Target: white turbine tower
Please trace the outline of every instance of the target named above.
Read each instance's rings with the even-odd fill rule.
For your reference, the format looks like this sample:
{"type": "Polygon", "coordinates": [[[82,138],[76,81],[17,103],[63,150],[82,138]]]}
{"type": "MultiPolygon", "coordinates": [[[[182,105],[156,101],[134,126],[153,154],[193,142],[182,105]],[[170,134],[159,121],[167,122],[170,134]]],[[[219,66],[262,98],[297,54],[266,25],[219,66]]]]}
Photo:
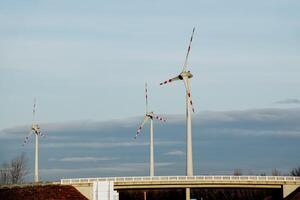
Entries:
{"type": "Polygon", "coordinates": [[[145,89],[146,107],[146,113],[144,117],[144,119],[142,123],[139,127],[136,134],[135,139],[137,138],[137,137],[140,133],[145,123],[150,119],[150,169],[149,167],[150,172],[150,176],[153,177],[154,175],[154,151],[153,126],[153,118],[154,118],[163,122],[167,121],[161,117],[158,116],[153,113],[155,112],[148,112],[148,102],[147,87],[147,83],[145,83],[145,89]]]}
{"type": "Polygon", "coordinates": [[[34,132],[35,136],[35,169],[34,178],[34,182],[38,182],[39,181],[38,164],[38,142],[39,136],[40,136],[44,137],[45,135],[41,133],[40,127],[35,121],[36,103],[36,99],[34,99],[33,112],[33,118],[32,123],[29,134],[26,137],[23,143],[23,147],[26,143],[28,143],[30,137],[34,132]]]}
{"type": "Polygon", "coordinates": [[[191,115],[191,109],[194,113],[194,110],[191,96],[190,91],[190,84],[189,79],[193,77],[193,76],[190,71],[187,71],[187,69],[188,63],[187,65],[189,53],[191,48],[191,45],[195,29],[194,27],[192,33],[190,40],[188,49],[182,71],[179,75],[175,77],[161,83],[159,84],[161,85],[169,83],[173,81],[179,80],[183,80],[186,90],[186,141],[187,139],[186,148],[186,175],[189,176],[193,176],[193,169],[192,148],[192,133],[191,120],[192,122],[191,115]]]}

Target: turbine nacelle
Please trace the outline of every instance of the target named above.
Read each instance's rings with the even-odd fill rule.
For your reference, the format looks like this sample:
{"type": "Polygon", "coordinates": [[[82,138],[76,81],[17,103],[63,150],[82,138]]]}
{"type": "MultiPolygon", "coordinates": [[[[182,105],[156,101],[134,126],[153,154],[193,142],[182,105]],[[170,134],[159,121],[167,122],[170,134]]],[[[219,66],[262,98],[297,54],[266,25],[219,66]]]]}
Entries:
{"type": "Polygon", "coordinates": [[[38,124],[33,124],[32,127],[32,132],[33,130],[36,135],[40,135],[41,132],[40,127],[38,124]]]}
{"type": "Polygon", "coordinates": [[[153,111],[146,113],[146,116],[150,118],[151,119],[153,119],[154,115],[155,116],[153,111]]]}
{"type": "Polygon", "coordinates": [[[178,77],[180,80],[183,80],[184,77],[190,78],[189,79],[193,77],[193,76],[190,71],[183,71],[183,73],[182,71],[178,77]]]}

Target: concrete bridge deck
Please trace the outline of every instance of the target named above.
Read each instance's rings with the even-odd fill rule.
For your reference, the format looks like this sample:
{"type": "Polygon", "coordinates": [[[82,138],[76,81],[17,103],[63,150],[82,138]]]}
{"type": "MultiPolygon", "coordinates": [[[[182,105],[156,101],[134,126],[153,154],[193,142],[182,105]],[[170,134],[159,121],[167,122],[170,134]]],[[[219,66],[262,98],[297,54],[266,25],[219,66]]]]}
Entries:
{"type": "Polygon", "coordinates": [[[131,189],[145,189],[172,188],[277,188],[282,189],[283,197],[285,197],[295,190],[300,186],[300,177],[284,176],[157,176],[151,177],[118,177],[96,178],[83,178],[65,179],[61,179],[61,184],[69,184],[74,186],[82,193],[89,198],[92,196],[92,183],[95,181],[114,181],[114,187],[116,190],[131,189]]]}

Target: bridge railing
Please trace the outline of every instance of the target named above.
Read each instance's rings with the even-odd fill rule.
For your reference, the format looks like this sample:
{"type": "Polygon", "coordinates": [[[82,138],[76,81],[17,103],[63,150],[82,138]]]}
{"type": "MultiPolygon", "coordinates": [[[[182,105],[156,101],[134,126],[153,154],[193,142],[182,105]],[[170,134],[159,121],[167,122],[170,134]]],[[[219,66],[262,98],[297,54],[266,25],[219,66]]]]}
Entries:
{"type": "Polygon", "coordinates": [[[281,182],[300,182],[300,177],[286,176],[152,176],[154,177],[146,176],[144,177],[142,176],[138,177],[115,177],[93,178],[81,178],[65,179],[61,179],[61,184],[66,184],[87,183],[91,183],[95,181],[103,181],[126,182],[135,182],[168,181],[204,181],[202,182],[208,181],[206,182],[213,181],[238,181],[236,182],[248,181],[281,182]]]}

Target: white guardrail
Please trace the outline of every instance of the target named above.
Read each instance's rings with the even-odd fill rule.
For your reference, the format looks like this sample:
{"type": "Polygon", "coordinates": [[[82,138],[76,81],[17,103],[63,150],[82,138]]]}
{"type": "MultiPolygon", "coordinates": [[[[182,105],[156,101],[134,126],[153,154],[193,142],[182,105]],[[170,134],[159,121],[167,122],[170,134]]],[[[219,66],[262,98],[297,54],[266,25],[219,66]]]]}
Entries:
{"type": "Polygon", "coordinates": [[[61,184],[66,184],[87,183],[91,183],[95,181],[103,181],[126,182],[135,182],[168,181],[205,181],[240,181],[253,181],[276,182],[299,182],[300,184],[300,177],[286,176],[158,176],[150,177],[148,176],[144,177],[140,176],[142,177],[115,177],[93,178],[81,178],[65,179],[61,179],[61,184]]]}

